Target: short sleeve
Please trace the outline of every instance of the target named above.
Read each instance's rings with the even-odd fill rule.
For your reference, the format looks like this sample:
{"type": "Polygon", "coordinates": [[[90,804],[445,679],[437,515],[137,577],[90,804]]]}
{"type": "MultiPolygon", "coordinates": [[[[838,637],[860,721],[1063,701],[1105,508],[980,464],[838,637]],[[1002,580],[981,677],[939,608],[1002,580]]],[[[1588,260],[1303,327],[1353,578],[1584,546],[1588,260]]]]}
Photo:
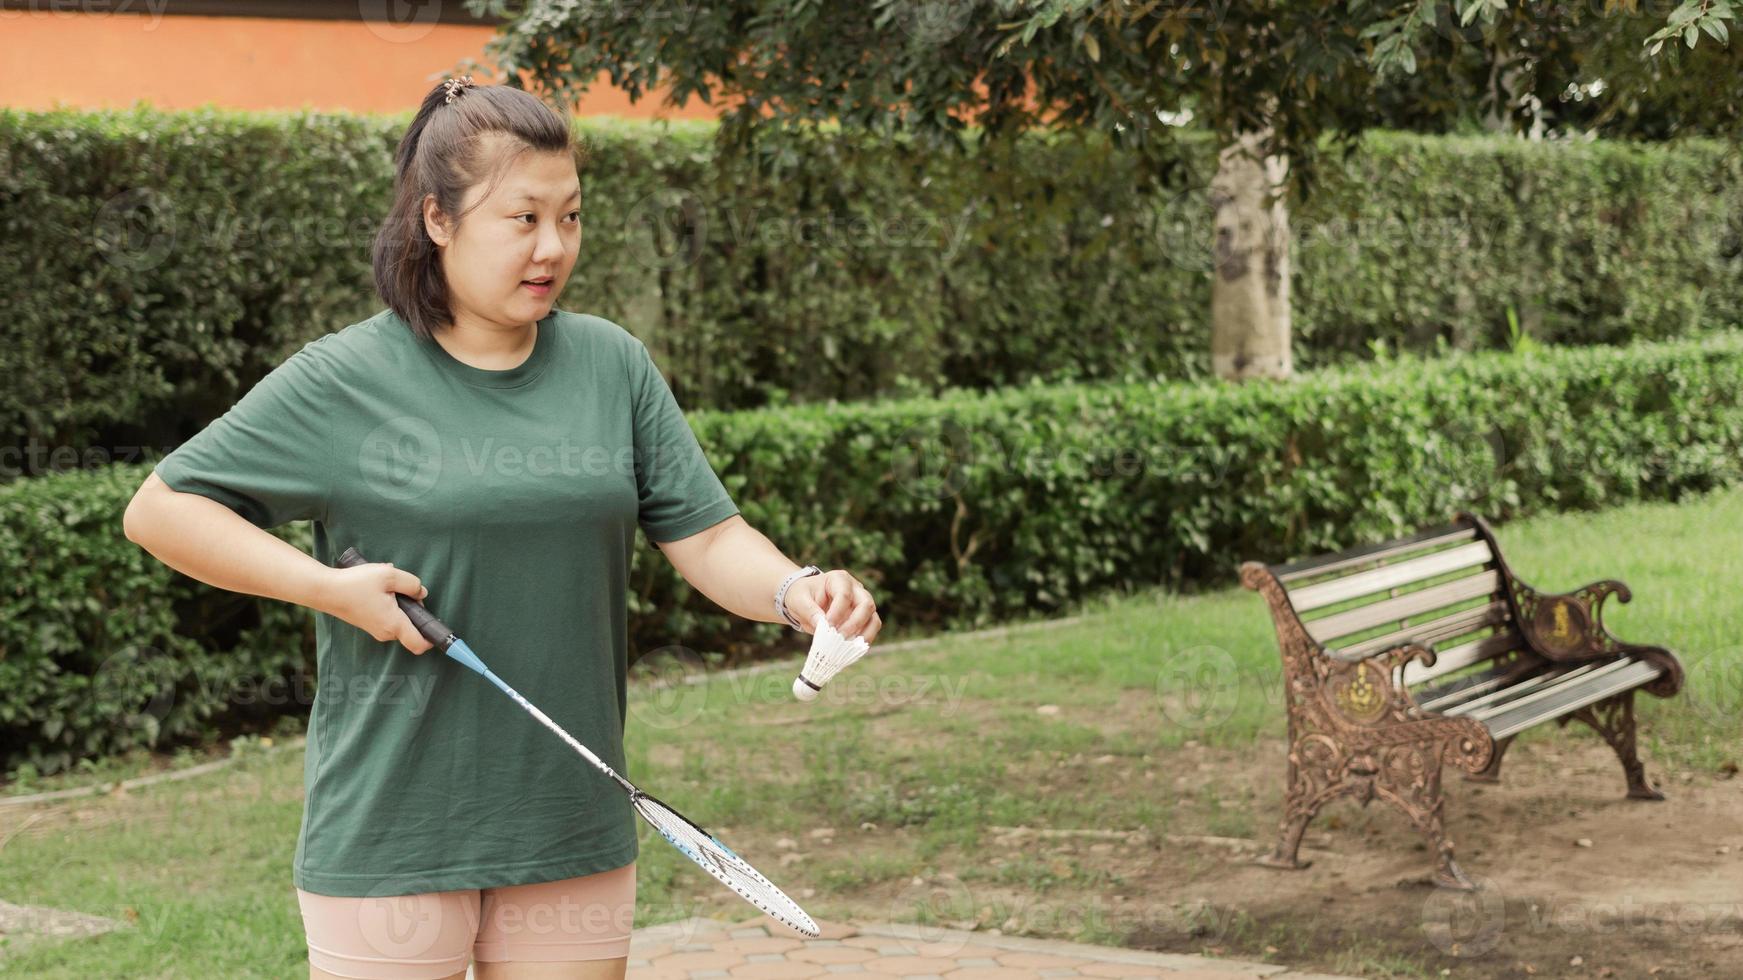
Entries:
{"type": "Polygon", "coordinates": [[[309,343],[266,375],[225,413],[159,461],[154,470],[171,489],[204,495],[227,506],[263,530],[296,520],[326,519],[330,495],[331,400],[322,396],[330,382],[317,346],[323,338],[309,343]]]}
{"type": "Polygon", "coordinates": [[[633,399],[634,461],[639,503],[638,523],[650,540],[660,544],[694,535],[740,512],[709,463],[698,440],[685,419],[670,388],[640,338],[633,338],[630,371],[633,399]]]}

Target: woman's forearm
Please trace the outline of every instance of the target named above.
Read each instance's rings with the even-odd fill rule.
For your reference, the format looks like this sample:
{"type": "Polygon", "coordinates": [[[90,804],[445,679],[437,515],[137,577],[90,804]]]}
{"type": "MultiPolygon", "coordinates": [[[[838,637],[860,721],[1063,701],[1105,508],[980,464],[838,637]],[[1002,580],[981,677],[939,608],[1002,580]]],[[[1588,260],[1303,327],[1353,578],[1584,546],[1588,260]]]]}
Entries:
{"type": "Polygon", "coordinates": [[[175,492],[153,474],[127,507],[123,520],[125,535],[155,558],[182,573],[217,588],[295,603],[321,611],[328,611],[325,600],[328,568],[312,556],[255,525],[216,500],[198,494],[175,492]]]}
{"type": "Polygon", "coordinates": [[[710,544],[695,574],[688,576],[690,583],[710,599],[733,614],[755,621],[788,624],[776,613],[773,594],[787,576],[801,567],[787,557],[762,533],[746,523],[735,522],[724,529],[710,544]]]}

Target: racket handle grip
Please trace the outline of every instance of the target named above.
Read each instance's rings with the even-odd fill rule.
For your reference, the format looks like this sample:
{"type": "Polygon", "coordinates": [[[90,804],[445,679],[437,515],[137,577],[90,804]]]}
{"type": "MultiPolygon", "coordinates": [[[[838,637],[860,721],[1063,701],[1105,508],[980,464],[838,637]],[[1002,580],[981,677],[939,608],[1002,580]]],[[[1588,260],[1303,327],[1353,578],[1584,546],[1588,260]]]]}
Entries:
{"type": "MultiPolygon", "coordinates": [[[[395,598],[400,608],[425,639],[432,643],[437,651],[445,653],[458,638],[454,632],[418,601],[396,591],[395,598]]],[[[340,556],[337,566],[345,568],[368,564],[355,547],[348,547],[340,556]]]]}

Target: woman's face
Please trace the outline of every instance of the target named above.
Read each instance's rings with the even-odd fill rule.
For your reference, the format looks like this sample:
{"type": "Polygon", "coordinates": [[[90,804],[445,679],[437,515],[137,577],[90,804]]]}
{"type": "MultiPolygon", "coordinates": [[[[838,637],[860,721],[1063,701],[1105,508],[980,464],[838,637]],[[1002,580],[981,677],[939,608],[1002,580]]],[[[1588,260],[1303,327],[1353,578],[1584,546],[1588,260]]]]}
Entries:
{"type": "Polygon", "coordinates": [[[546,316],[566,282],[577,257],[580,237],[580,186],[572,158],[567,153],[527,152],[515,159],[482,204],[487,183],[469,188],[461,208],[473,208],[457,226],[443,220],[432,195],[425,200],[425,226],[433,241],[442,247],[442,260],[455,319],[509,327],[523,326],[546,316]],[[550,279],[543,289],[529,287],[527,280],[550,279]]]}

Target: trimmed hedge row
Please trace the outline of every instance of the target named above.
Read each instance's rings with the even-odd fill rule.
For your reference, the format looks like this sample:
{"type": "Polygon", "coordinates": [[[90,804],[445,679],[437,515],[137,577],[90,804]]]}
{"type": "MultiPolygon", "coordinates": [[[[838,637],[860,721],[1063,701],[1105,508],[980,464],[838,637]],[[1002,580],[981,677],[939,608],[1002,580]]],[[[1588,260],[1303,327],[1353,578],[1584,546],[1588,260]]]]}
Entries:
{"type": "MultiPolygon", "coordinates": [[[[899,627],[974,627],[1059,608],[1101,591],[1163,585],[1186,590],[1231,584],[1240,559],[1280,560],[1401,533],[1465,506],[1502,521],[1531,513],[1681,496],[1743,481],[1743,335],[1732,333],[1658,344],[1398,359],[1301,375],[1295,383],[1228,385],[1213,382],[1045,387],[894,402],[689,415],[712,461],[749,522],[801,561],[853,569],[878,591],[884,622],[899,627]]],[[[161,737],[194,737],[222,716],[307,710],[287,679],[312,668],[313,618],[297,607],[213,590],[165,567],[121,536],[121,511],[147,469],[120,465],[101,471],[23,480],[0,493],[0,671],[0,766],[29,762],[51,772],[85,755],[122,750],[161,737]]],[[[793,650],[785,626],[742,622],[705,601],[649,549],[637,549],[629,592],[632,652],[678,643],[744,660],[770,649],[793,650]]],[[[308,524],[277,529],[306,550],[308,524]]]]}
{"type": "MultiPolygon", "coordinates": [[[[266,721],[300,706],[276,701],[267,683],[314,671],[314,617],[303,607],[215,589],[170,569],[124,537],[121,514],[151,467],[119,465],[22,480],[0,489],[0,571],[0,711],[0,773],[29,761],[42,773],[58,772],[82,759],[123,752],[141,746],[197,740],[218,722],[266,721]]],[[[312,549],[312,524],[288,524],[274,532],[305,551],[312,549]]]]}
{"type": "MultiPolygon", "coordinates": [[[[730,409],[1059,382],[1205,378],[1208,369],[1211,148],[1198,138],[1184,143],[1185,188],[1170,187],[1103,140],[1034,136],[1011,150],[951,159],[858,135],[822,138],[779,180],[715,156],[710,124],[659,127],[588,120],[578,124],[594,158],[584,177],[584,253],[559,304],[623,322],[651,345],[686,407],[730,409]]],[[[135,110],[96,113],[0,111],[0,282],[7,283],[10,339],[0,353],[0,475],[143,458],[131,446],[166,450],[196,432],[305,341],[379,310],[369,274],[368,250],[391,185],[391,152],[409,117],[135,110]]],[[[1376,134],[1295,213],[1297,364],[1304,369],[1367,352],[1376,341],[1395,349],[1482,348],[1505,344],[1509,309],[1539,341],[1573,344],[1670,337],[1743,320],[1743,163],[1722,144],[1568,144],[1376,134]]]]}

